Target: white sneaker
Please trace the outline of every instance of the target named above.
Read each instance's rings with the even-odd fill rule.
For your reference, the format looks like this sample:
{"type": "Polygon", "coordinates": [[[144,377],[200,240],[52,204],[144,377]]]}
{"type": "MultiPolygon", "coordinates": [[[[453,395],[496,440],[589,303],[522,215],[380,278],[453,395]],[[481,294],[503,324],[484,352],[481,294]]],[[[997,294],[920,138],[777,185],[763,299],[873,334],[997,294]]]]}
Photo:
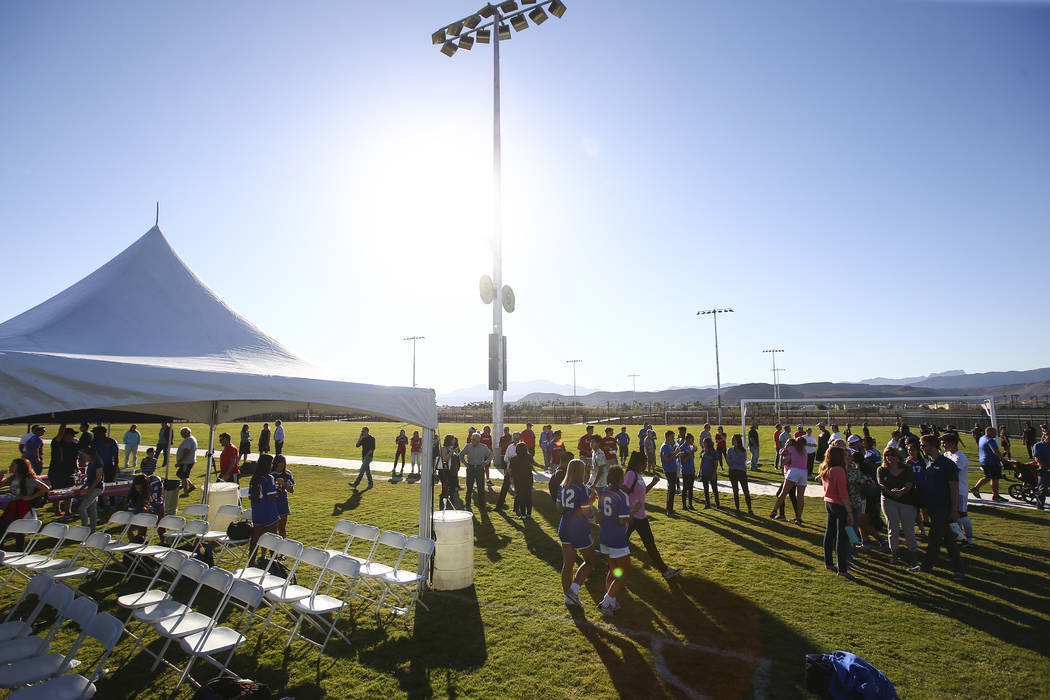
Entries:
{"type": "Polygon", "coordinates": [[[670,567],[662,573],[665,579],[669,580],[681,574],[681,569],[670,567]]]}
{"type": "Polygon", "coordinates": [[[569,592],[564,595],[564,601],[565,605],[570,606],[583,606],[577,594],[570,590],[569,592]]]}

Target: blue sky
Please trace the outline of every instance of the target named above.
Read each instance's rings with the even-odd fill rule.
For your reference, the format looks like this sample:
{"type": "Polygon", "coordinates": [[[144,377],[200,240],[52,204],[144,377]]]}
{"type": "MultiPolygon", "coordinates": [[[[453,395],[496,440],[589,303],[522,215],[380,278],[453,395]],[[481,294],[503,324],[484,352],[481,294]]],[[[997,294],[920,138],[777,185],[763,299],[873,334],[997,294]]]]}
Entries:
{"type": "MultiPolygon", "coordinates": [[[[570,0],[567,14],[503,43],[504,278],[516,291],[519,309],[506,319],[511,379],[572,381],[568,358],[580,358],[580,385],[626,390],[635,371],[639,390],[714,383],[711,321],[694,315],[701,307],[733,307],[718,323],[723,382],[769,381],[768,346],[782,347],[786,383],[1046,366],[1050,329],[1039,317],[1047,277],[1029,258],[1046,255],[1050,205],[1050,4],[814,2],[652,3],[570,0]]],[[[411,376],[409,335],[427,336],[419,345],[418,383],[445,391],[484,382],[489,309],[477,297],[477,277],[491,270],[491,46],[445,58],[429,43],[432,30],[477,8],[470,2],[144,2],[68,3],[0,3],[0,144],[0,238],[7,252],[7,293],[0,298],[0,318],[9,318],[85,276],[151,228],[154,200],[161,200],[161,227],[188,264],[237,310],[304,356],[362,381],[407,385],[411,376]]]]}

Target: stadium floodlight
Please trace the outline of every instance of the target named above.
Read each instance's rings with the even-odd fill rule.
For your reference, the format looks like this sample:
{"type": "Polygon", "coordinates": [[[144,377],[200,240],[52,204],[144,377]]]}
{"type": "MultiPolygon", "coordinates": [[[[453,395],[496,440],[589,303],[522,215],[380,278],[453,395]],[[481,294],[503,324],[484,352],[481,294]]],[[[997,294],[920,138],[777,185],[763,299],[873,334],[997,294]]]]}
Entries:
{"type": "MultiPolygon", "coordinates": [[[[506,388],[506,337],[503,332],[502,314],[513,312],[513,290],[502,280],[502,218],[500,108],[500,42],[512,39],[511,26],[517,33],[529,27],[529,18],[538,25],[547,19],[545,8],[560,18],[564,13],[565,7],[561,0],[520,0],[521,8],[517,0],[493,0],[466,16],[446,25],[432,34],[432,40],[446,56],[452,57],[458,49],[470,50],[476,44],[493,44],[493,217],[494,227],[492,245],[493,273],[489,281],[493,291],[492,297],[482,300],[493,305],[492,326],[488,329],[490,389],[493,393],[492,426],[498,436],[502,434],[504,417],[504,395],[506,388]]],[[[427,529],[421,525],[421,532],[427,529]]]]}
{"type": "Polygon", "coordinates": [[[733,309],[725,308],[716,308],[712,309],[698,311],[696,315],[711,315],[714,321],[714,335],[716,362],[716,392],[718,412],[717,416],[720,426],[722,422],[722,409],[720,389],[720,372],[718,342],[717,325],[717,318],[718,314],[727,313],[733,313],[733,309]]]}
{"type": "Polygon", "coordinates": [[[774,384],[773,386],[774,392],[775,410],[777,414],[777,418],[779,423],[779,391],[778,374],[775,359],[777,353],[783,353],[784,349],[771,348],[773,349],[765,349],[761,352],[771,354],[772,360],[772,371],[774,375],[774,384]]]}
{"type": "Polygon", "coordinates": [[[572,359],[570,360],[566,360],[566,363],[572,364],[573,372],[573,401],[574,411],[577,401],[576,366],[583,361],[580,359],[572,359]]]}

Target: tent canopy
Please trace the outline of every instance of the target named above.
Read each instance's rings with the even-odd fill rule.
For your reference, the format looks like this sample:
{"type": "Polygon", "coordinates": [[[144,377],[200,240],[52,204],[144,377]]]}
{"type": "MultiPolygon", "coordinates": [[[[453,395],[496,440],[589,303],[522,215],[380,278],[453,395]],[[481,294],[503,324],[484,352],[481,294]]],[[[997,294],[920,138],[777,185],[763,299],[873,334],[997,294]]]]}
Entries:
{"type": "Polygon", "coordinates": [[[266,412],[349,410],[408,422],[430,429],[438,427],[434,390],[381,386],[343,381],[333,373],[306,362],[234,311],[188,268],[156,226],[121,253],[82,280],[30,310],[0,324],[0,420],[9,422],[25,417],[69,411],[100,409],[209,422],[216,417],[220,423],[266,412]]]}

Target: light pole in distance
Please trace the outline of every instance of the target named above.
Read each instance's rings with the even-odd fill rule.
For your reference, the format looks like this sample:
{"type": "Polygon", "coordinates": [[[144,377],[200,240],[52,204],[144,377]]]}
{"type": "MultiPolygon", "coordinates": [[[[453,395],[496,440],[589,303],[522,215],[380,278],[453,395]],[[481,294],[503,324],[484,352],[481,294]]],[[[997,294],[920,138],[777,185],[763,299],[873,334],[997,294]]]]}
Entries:
{"type": "Polygon", "coordinates": [[[711,315],[714,322],[714,332],[716,363],[716,391],[718,414],[718,422],[720,426],[722,422],[722,408],[720,392],[720,374],[717,327],[717,315],[723,313],[732,313],[734,309],[728,308],[715,308],[711,309],[698,311],[696,315],[711,315]]]}
{"type": "Polygon", "coordinates": [[[778,423],[779,421],[779,393],[778,374],[775,359],[777,353],[783,353],[784,349],[778,349],[773,348],[762,350],[762,352],[771,354],[772,362],[772,370],[774,377],[774,386],[773,384],[774,394],[775,411],[777,418],[778,423]]]}
{"type": "Polygon", "coordinates": [[[577,364],[583,361],[579,359],[572,359],[565,362],[572,365],[573,373],[573,408],[574,412],[577,401],[576,368],[577,364]]]}
{"type": "Polygon", "coordinates": [[[411,336],[403,338],[403,341],[412,341],[412,388],[416,387],[416,341],[424,339],[426,338],[423,336],[411,336]]]}

